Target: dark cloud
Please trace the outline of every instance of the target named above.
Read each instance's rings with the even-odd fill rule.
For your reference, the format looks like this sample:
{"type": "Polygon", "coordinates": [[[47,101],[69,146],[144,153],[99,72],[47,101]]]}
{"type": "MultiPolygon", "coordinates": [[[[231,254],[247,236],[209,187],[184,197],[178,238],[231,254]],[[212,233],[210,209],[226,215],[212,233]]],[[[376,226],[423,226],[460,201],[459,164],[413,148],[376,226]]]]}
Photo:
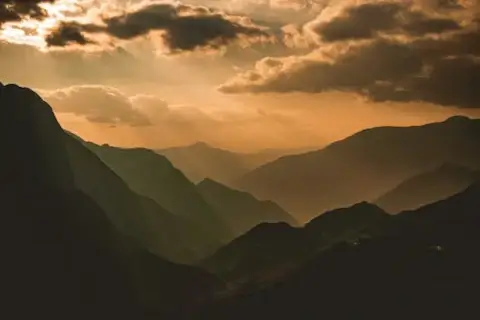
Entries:
{"type": "Polygon", "coordinates": [[[319,42],[319,48],[306,55],[280,58],[265,58],[258,62],[254,69],[240,74],[218,88],[225,93],[252,92],[302,92],[313,93],[333,91],[341,91],[357,93],[373,101],[383,102],[387,101],[406,102],[418,101],[446,106],[455,106],[465,108],[480,108],[480,27],[474,13],[477,6],[467,0],[446,2],[439,2],[435,0],[364,2],[355,6],[347,6],[337,15],[327,20],[323,15],[307,26],[321,36],[323,41],[319,42]],[[447,12],[442,15],[435,14],[441,6],[447,12]]]}
{"type": "Polygon", "coordinates": [[[105,24],[101,25],[70,23],[63,23],[47,37],[47,43],[51,46],[65,46],[72,43],[83,45],[89,43],[87,35],[103,34],[117,40],[129,40],[147,35],[154,31],[161,31],[162,41],[168,51],[172,52],[185,51],[190,51],[201,48],[211,48],[216,49],[238,39],[246,39],[256,42],[263,38],[270,37],[264,30],[243,17],[231,16],[204,7],[151,2],[147,2],[142,5],[123,14],[102,19],[105,24]]]}
{"type": "Polygon", "coordinates": [[[82,31],[83,30],[82,26],[77,23],[69,23],[63,22],[45,38],[45,40],[48,46],[59,47],[64,47],[71,44],[85,45],[87,44],[94,43],[93,41],[86,38],[82,31]]]}
{"type": "Polygon", "coordinates": [[[362,45],[350,47],[347,54],[337,58],[334,63],[315,56],[292,62],[277,60],[267,58],[256,68],[264,72],[260,73],[250,73],[246,82],[239,81],[221,88],[225,92],[246,91],[265,91],[286,92],[299,91],[312,93],[333,90],[347,90],[360,91],[367,86],[378,81],[389,81],[398,80],[412,73],[419,72],[422,67],[422,61],[410,48],[390,41],[378,41],[371,45],[362,45]],[[280,71],[275,72],[275,68],[280,71]]]}
{"type": "Polygon", "coordinates": [[[404,81],[397,83],[389,83],[382,86],[374,86],[368,90],[368,94],[373,101],[424,101],[436,104],[448,106],[455,106],[467,108],[480,108],[480,61],[476,58],[462,56],[464,57],[445,58],[435,61],[430,67],[430,72],[423,76],[415,76],[406,78],[404,81]]]}
{"type": "Polygon", "coordinates": [[[69,113],[84,117],[90,122],[114,125],[119,124],[133,126],[149,126],[151,123],[147,116],[136,108],[131,99],[118,90],[110,87],[95,85],[80,85],[49,92],[45,92],[43,96],[52,106],[57,113],[69,113]]]}
{"type": "Polygon", "coordinates": [[[344,13],[339,16],[334,18],[330,21],[321,23],[313,27],[313,30],[321,35],[324,41],[328,42],[333,41],[352,39],[364,39],[374,37],[378,31],[384,31],[393,29],[397,27],[396,15],[404,8],[400,4],[394,3],[367,3],[359,6],[349,7],[344,13]]]}
{"type": "Polygon", "coordinates": [[[45,10],[38,5],[41,3],[52,3],[57,0],[0,0],[0,25],[6,22],[13,22],[22,20],[24,18],[31,18],[40,20],[48,16],[45,10]]]}
{"type": "Polygon", "coordinates": [[[317,23],[313,23],[311,28],[322,37],[323,41],[329,42],[345,40],[366,39],[374,38],[381,32],[391,32],[404,33],[417,36],[428,34],[442,33],[442,32],[461,29],[457,21],[446,17],[434,17],[416,9],[412,5],[405,2],[391,2],[376,2],[366,3],[356,6],[347,7],[342,13],[328,21],[324,21],[317,23]]]}
{"type": "Polygon", "coordinates": [[[467,108],[480,108],[480,31],[476,29],[438,39],[433,38],[404,41],[380,39],[346,45],[339,43],[321,49],[307,56],[278,59],[276,63],[259,63],[256,69],[240,75],[224,85],[219,89],[225,93],[247,92],[307,92],[344,91],[355,92],[365,96],[374,101],[399,101],[403,102],[420,101],[447,106],[455,106],[467,108]]]}
{"type": "Polygon", "coordinates": [[[409,34],[415,36],[420,36],[428,34],[441,33],[448,31],[456,30],[460,29],[460,25],[455,21],[451,19],[445,18],[427,18],[419,14],[418,18],[415,19],[401,27],[409,34]]]}

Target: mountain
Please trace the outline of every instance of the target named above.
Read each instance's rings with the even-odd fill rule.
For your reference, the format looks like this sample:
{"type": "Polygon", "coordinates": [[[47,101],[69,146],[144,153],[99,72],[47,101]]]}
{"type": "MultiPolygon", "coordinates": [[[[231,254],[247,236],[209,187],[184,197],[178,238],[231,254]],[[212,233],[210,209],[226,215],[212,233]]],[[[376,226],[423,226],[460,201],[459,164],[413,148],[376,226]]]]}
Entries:
{"type": "Polygon", "coordinates": [[[345,139],[334,143],[320,150],[298,155],[286,156],[255,169],[233,183],[234,188],[248,192],[260,199],[268,199],[276,202],[296,218],[307,221],[320,213],[333,208],[348,206],[365,200],[372,202],[387,191],[411,177],[448,162],[476,169],[480,168],[480,120],[457,116],[442,122],[412,127],[381,127],[364,130],[345,139]]]}
{"type": "Polygon", "coordinates": [[[362,202],[351,207],[337,209],[323,214],[311,221],[302,228],[296,228],[284,223],[264,223],[257,226],[245,234],[239,237],[220,249],[210,257],[205,260],[202,265],[208,270],[228,282],[237,285],[263,284],[279,279],[300,266],[306,261],[321,251],[341,242],[354,242],[361,238],[381,234],[384,227],[390,222],[390,217],[382,210],[376,206],[368,203],[362,202]]]}
{"type": "Polygon", "coordinates": [[[142,195],[135,193],[120,176],[104,163],[93,151],[88,148],[83,140],[71,134],[64,134],[65,144],[74,175],[75,185],[98,203],[118,229],[135,239],[151,251],[172,261],[182,263],[191,263],[217,249],[223,243],[214,234],[205,230],[194,221],[170,212],[153,200],[142,195]]]}
{"type": "Polygon", "coordinates": [[[480,172],[472,170],[468,168],[452,164],[447,163],[435,169],[415,176],[403,182],[393,189],[378,198],[374,203],[391,213],[396,213],[407,210],[415,209],[420,207],[449,197],[465,189],[480,178],[480,172]]]}
{"type": "Polygon", "coordinates": [[[258,166],[279,157],[281,153],[274,151],[268,151],[250,154],[233,152],[213,147],[203,142],[199,142],[192,145],[181,147],[175,147],[166,149],[156,150],[156,152],[166,157],[189,178],[192,182],[196,183],[201,181],[206,178],[210,178],[223,184],[229,185],[232,180],[239,177],[258,166]]]}
{"type": "Polygon", "coordinates": [[[234,232],[236,236],[241,235],[260,223],[265,222],[276,222],[283,221],[295,226],[297,223],[288,213],[272,201],[260,201],[246,192],[241,192],[230,188],[210,179],[205,179],[197,185],[197,189],[210,206],[220,213],[223,219],[234,232]]]}
{"type": "MultiPolygon", "coordinates": [[[[93,317],[123,319],[144,318],[149,315],[164,316],[193,307],[198,301],[208,297],[222,284],[215,277],[199,269],[174,264],[152,254],[141,242],[123,233],[118,226],[120,217],[116,220],[100,206],[77,185],[79,171],[74,166],[68,149],[72,139],[62,129],[56,120],[51,108],[34,91],[14,85],[4,85],[0,83],[0,142],[3,154],[0,160],[0,174],[1,184],[0,201],[2,208],[0,228],[2,260],[0,271],[3,294],[2,311],[11,319],[27,319],[35,317],[54,319],[83,319],[93,317]]],[[[81,172],[86,173],[85,169],[90,151],[78,152],[83,158],[77,162],[85,161],[81,172]]],[[[127,194],[113,193],[121,187],[110,191],[112,196],[120,197],[127,194]]],[[[108,172],[107,166],[97,170],[108,172]]]]}
{"type": "Polygon", "coordinates": [[[476,183],[460,193],[439,202],[393,216],[384,233],[368,238],[349,243],[340,243],[320,252],[301,267],[279,281],[264,288],[225,295],[203,307],[194,319],[247,319],[251,318],[300,319],[334,318],[338,319],[369,318],[380,319],[386,316],[391,319],[448,317],[454,315],[462,317],[477,309],[471,293],[478,285],[480,278],[478,271],[480,265],[477,247],[479,242],[478,229],[480,222],[480,184],[476,183]]]}
{"type": "Polygon", "coordinates": [[[141,148],[118,148],[105,145],[101,146],[89,142],[84,144],[128,184],[133,191],[153,200],[172,213],[187,220],[191,221],[203,231],[204,236],[224,242],[230,240],[233,236],[228,227],[197,191],[196,186],[191,182],[164,157],[150,150],[141,148]]]}

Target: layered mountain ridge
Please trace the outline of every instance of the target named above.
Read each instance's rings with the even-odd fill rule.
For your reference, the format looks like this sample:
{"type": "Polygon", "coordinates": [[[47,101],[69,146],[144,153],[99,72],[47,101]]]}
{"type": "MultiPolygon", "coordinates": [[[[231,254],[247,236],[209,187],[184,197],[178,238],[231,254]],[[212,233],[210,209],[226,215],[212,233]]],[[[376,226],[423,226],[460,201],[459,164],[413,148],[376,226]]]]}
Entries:
{"type": "Polygon", "coordinates": [[[480,134],[480,120],[457,116],[441,122],[412,127],[380,127],[364,130],[345,139],[331,144],[323,149],[298,155],[286,156],[255,169],[233,183],[234,188],[248,192],[260,199],[273,200],[299,220],[307,221],[321,213],[335,208],[349,206],[362,201],[374,202],[378,197],[407,179],[448,162],[474,169],[480,169],[480,145],[477,138],[480,134]]]}
{"type": "MultiPolygon", "coordinates": [[[[354,202],[317,215],[302,227],[280,206],[210,180],[193,185],[166,159],[146,149],[124,149],[92,144],[64,131],[57,121],[51,108],[32,90],[13,85],[0,85],[0,138],[3,154],[0,167],[2,213],[0,227],[2,253],[1,280],[5,296],[2,311],[10,318],[27,319],[35,317],[78,320],[95,317],[107,319],[178,319],[201,320],[261,318],[395,318],[422,317],[461,316],[480,281],[478,251],[478,227],[480,223],[480,183],[478,179],[479,120],[455,117],[441,123],[409,128],[379,128],[367,130],[319,151],[293,157],[300,166],[278,178],[285,190],[298,192],[283,200],[290,205],[303,199],[312,211],[296,211],[298,216],[309,217],[318,207],[354,202]],[[415,205],[413,209],[390,215],[377,205],[365,201],[387,193],[395,206],[415,205]],[[296,180],[311,175],[317,188],[310,193],[300,193],[307,183],[296,180]],[[414,198],[425,190],[432,204],[422,205],[427,197],[414,198]],[[191,263],[199,260],[203,269],[175,263],[191,263]],[[223,241],[242,233],[240,237],[221,247],[223,241]],[[430,189],[436,185],[456,186],[452,189],[430,189]],[[311,173],[320,164],[319,173],[311,173]]],[[[285,158],[266,165],[283,168],[285,158]]]]}

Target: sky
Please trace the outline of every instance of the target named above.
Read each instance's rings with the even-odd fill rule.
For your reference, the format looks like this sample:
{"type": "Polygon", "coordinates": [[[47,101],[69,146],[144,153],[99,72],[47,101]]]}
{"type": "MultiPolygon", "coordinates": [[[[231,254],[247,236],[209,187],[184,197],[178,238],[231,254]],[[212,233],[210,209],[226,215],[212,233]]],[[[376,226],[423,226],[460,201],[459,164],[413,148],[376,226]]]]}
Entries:
{"type": "Polygon", "coordinates": [[[480,116],[480,0],[188,0],[184,1],[126,0],[0,0],[0,81],[34,88],[53,108],[62,126],[89,140],[121,146],[142,146],[150,148],[163,148],[203,141],[218,147],[240,151],[254,151],[266,148],[319,147],[369,127],[388,125],[405,126],[440,121],[454,115],[480,116]]]}

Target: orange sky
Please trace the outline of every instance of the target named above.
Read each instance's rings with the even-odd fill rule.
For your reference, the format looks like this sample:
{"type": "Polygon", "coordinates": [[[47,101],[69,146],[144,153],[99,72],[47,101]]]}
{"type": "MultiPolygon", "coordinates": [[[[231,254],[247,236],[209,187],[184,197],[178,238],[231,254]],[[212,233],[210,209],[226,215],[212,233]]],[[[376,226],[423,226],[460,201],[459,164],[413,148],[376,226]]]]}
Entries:
{"type": "Polygon", "coordinates": [[[58,0],[51,5],[40,4],[44,16],[40,19],[22,16],[22,20],[13,22],[0,21],[0,67],[3,83],[14,82],[35,88],[53,107],[62,125],[89,140],[117,145],[158,148],[204,141],[223,148],[246,151],[270,148],[319,147],[368,127],[387,125],[407,126],[442,120],[456,114],[479,117],[480,98],[471,89],[478,80],[475,57],[480,51],[464,52],[465,48],[477,48],[459,43],[478,35],[478,28],[473,22],[478,8],[475,3],[460,1],[457,9],[439,7],[436,0],[414,0],[412,7],[395,0],[388,1],[403,18],[388,17],[399,26],[392,28],[366,21],[361,25],[363,34],[354,34],[348,39],[348,19],[366,19],[353,9],[366,3],[378,11],[382,1],[319,1],[315,6],[304,6],[301,1],[284,1],[268,6],[258,1],[185,1],[183,7],[160,1],[122,1],[58,0]],[[126,22],[110,27],[117,16],[131,17],[148,11],[158,15],[152,24],[142,26],[144,33],[130,37],[132,27],[126,22]],[[202,22],[197,21],[195,39],[186,38],[190,29],[184,29],[184,19],[194,20],[199,17],[219,24],[214,34],[202,33],[202,22]],[[76,35],[62,31],[49,48],[45,40],[63,24],[73,22],[76,35]],[[415,60],[426,51],[410,52],[428,40],[432,42],[429,60],[415,60]],[[385,97],[372,90],[383,83],[393,90],[385,97]],[[456,63],[460,69],[471,62],[472,78],[464,78],[456,63]],[[430,69],[432,81],[418,82],[418,74],[430,69]],[[159,3],[176,13],[173,18],[162,15],[159,3]],[[448,71],[455,85],[442,85],[448,71]],[[395,94],[399,89],[408,93],[406,97],[395,94]],[[202,5],[216,8],[200,11],[202,5]],[[400,55],[391,50],[405,50],[400,55]],[[79,37],[89,40],[84,45],[79,37]]]}

